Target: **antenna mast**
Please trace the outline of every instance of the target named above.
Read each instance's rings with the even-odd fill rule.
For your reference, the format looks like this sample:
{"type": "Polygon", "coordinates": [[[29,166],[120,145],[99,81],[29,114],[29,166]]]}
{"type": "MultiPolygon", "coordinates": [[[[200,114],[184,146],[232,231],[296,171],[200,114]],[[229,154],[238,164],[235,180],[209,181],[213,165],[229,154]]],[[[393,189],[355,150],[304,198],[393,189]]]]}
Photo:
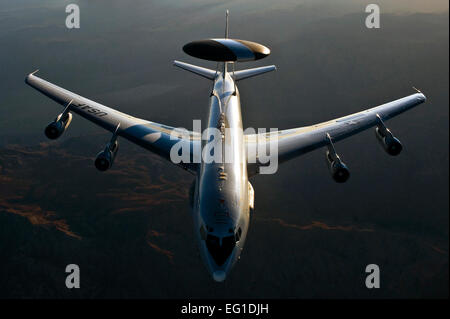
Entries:
{"type": "MultiPolygon", "coordinates": [[[[225,38],[227,39],[229,35],[229,11],[227,8],[226,13],[226,19],[225,34],[225,38]]],[[[227,72],[227,62],[224,62],[223,69],[223,77],[224,79],[227,72]]]]}
{"type": "Polygon", "coordinates": [[[229,36],[229,22],[228,24],[229,16],[229,11],[227,8],[226,13],[226,23],[225,34],[225,38],[228,38],[229,36]]]}

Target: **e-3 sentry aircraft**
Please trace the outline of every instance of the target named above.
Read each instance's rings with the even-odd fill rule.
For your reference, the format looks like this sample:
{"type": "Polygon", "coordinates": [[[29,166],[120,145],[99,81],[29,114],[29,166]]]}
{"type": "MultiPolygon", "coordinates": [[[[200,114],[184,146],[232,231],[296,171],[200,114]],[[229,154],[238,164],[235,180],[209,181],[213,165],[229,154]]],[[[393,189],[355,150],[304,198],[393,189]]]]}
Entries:
{"type": "MultiPolygon", "coordinates": [[[[224,281],[237,260],[244,246],[254,205],[254,190],[248,178],[260,173],[264,164],[259,161],[258,152],[250,154],[249,149],[254,148],[256,143],[266,146],[276,142],[278,147],[278,164],[321,147],[327,148],[325,155],[332,178],[337,182],[345,182],[349,177],[349,170],[335,150],[334,143],[375,126],[375,135],[388,155],[398,155],[402,149],[401,143],[385,125],[385,121],[424,102],[427,98],[420,92],[353,114],[318,124],[262,134],[243,134],[240,95],[235,82],[275,70],[275,65],[234,71],[235,62],[257,60],[270,55],[269,48],[254,42],[228,38],[228,14],[227,10],[225,37],[196,41],[187,44],[182,48],[187,54],[199,58],[218,62],[217,70],[213,70],[177,61],[174,65],[213,81],[213,86],[210,97],[208,128],[228,129],[230,133],[221,135],[224,145],[233,151],[232,161],[206,161],[202,158],[196,161],[182,161],[176,164],[192,173],[196,177],[190,191],[190,204],[193,216],[195,233],[205,265],[215,281],[224,281]]],[[[179,134],[175,128],[131,116],[88,99],[38,77],[33,72],[26,77],[26,83],[66,108],[46,127],[45,132],[48,138],[55,139],[62,135],[72,121],[71,111],[111,132],[113,136],[95,160],[95,166],[101,171],[105,171],[111,167],[118,150],[118,137],[124,138],[170,161],[171,148],[178,143],[190,150],[201,149],[205,144],[200,133],[179,134]]]]}

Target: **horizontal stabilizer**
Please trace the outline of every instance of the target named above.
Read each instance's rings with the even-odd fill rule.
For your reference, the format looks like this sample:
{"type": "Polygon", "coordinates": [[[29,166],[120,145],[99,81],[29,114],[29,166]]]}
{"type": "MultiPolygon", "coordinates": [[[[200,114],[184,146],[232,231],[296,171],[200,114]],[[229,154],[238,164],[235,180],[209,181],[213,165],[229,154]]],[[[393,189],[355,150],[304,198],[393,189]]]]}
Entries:
{"type": "Polygon", "coordinates": [[[242,70],[234,72],[234,77],[235,81],[237,81],[241,80],[255,76],[269,72],[276,70],[276,66],[275,65],[271,65],[269,66],[259,67],[255,68],[242,70]]]}
{"type": "Polygon", "coordinates": [[[217,71],[202,67],[178,61],[173,61],[174,65],[183,69],[191,72],[211,80],[215,80],[216,72],[217,71]]]}

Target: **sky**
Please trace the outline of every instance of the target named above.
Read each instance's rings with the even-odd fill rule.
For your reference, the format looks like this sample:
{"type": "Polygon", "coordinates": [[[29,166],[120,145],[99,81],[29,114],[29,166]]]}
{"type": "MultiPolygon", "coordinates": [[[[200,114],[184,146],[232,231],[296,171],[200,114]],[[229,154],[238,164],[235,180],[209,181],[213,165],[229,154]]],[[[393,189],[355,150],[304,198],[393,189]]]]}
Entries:
{"type": "Polygon", "coordinates": [[[367,298],[448,297],[448,25],[448,1],[378,1],[381,11],[381,29],[367,29],[364,24],[366,2],[353,0],[331,1],[208,1],[204,0],[180,1],[61,1],[3,0],[0,5],[1,74],[0,99],[0,256],[4,262],[0,274],[1,297],[172,298],[176,297],[367,298]],[[392,159],[381,150],[371,129],[335,145],[350,169],[352,178],[344,185],[334,184],[326,168],[323,149],[283,164],[275,176],[258,176],[251,180],[256,192],[256,210],[242,257],[223,286],[212,283],[198,256],[186,194],[193,177],[124,140],[113,169],[105,174],[97,173],[91,162],[110,135],[76,115],[68,131],[56,142],[47,141],[42,130],[58,113],[61,107],[24,84],[25,75],[37,69],[42,78],[120,111],[167,125],[192,128],[192,119],[206,119],[210,82],[171,66],[174,59],[214,68],[214,63],[198,60],[182,53],[183,44],[198,39],[223,36],[225,10],[230,9],[230,37],[259,42],[270,47],[272,54],[264,60],[239,64],[237,69],[274,64],[278,71],[239,83],[244,126],[286,129],[314,124],[372,107],[413,93],[412,85],[419,88],[429,97],[426,103],[386,123],[405,146],[402,155],[392,159]],[[90,287],[72,294],[58,284],[64,281],[62,267],[78,255],[90,287]],[[385,288],[371,293],[363,286],[364,266],[372,262],[381,265],[385,288]],[[66,4],[78,3],[81,11],[81,29],[69,31],[64,25],[66,4]]]}

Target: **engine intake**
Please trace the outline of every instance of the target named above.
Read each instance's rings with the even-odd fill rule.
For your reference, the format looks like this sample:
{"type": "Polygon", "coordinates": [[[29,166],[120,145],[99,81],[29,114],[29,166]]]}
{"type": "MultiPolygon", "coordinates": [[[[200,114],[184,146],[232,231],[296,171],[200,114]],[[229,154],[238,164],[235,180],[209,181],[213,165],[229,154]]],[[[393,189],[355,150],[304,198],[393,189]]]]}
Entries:
{"type": "Polygon", "coordinates": [[[385,152],[392,156],[396,156],[400,154],[403,148],[401,142],[388,130],[390,129],[386,129],[387,134],[383,134],[383,130],[376,126],[375,130],[375,134],[380,144],[383,148],[385,152]]]}
{"type": "Polygon", "coordinates": [[[349,170],[345,164],[340,158],[335,149],[330,135],[327,132],[326,137],[328,142],[326,154],[326,159],[329,170],[334,181],[338,183],[343,183],[347,181],[350,175],[349,170]]]}
{"type": "Polygon", "coordinates": [[[45,135],[50,139],[56,139],[60,137],[66,130],[69,126],[72,120],[72,114],[68,111],[70,111],[70,107],[73,101],[74,100],[70,100],[70,101],[66,106],[62,113],[57,116],[55,120],[48,125],[45,129],[45,135]]]}
{"type": "Polygon", "coordinates": [[[378,113],[377,116],[379,123],[375,129],[375,134],[380,144],[383,148],[385,152],[392,156],[396,156],[399,155],[403,148],[401,143],[392,133],[385,125],[378,113]]]}
{"type": "Polygon", "coordinates": [[[116,128],[112,137],[110,141],[106,146],[104,150],[99,153],[98,154],[96,158],[94,163],[96,168],[100,171],[105,171],[111,168],[118,151],[119,145],[118,141],[117,140],[118,132],[120,127],[120,123],[119,123],[116,128]]]}
{"type": "Polygon", "coordinates": [[[66,130],[69,126],[72,120],[72,114],[70,113],[65,114],[65,116],[62,112],[62,114],[58,115],[58,117],[45,128],[45,135],[50,139],[56,139],[60,137],[66,130]]]}
{"type": "Polygon", "coordinates": [[[332,155],[329,150],[326,153],[326,158],[329,170],[332,177],[335,182],[339,183],[343,183],[347,181],[350,176],[350,172],[348,168],[345,163],[341,160],[337,154],[332,155]]]}
{"type": "Polygon", "coordinates": [[[110,146],[109,142],[105,149],[98,154],[95,160],[95,167],[100,171],[105,171],[111,168],[112,166],[118,150],[118,145],[119,147],[118,141],[114,141],[116,142],[110,146]]]}

